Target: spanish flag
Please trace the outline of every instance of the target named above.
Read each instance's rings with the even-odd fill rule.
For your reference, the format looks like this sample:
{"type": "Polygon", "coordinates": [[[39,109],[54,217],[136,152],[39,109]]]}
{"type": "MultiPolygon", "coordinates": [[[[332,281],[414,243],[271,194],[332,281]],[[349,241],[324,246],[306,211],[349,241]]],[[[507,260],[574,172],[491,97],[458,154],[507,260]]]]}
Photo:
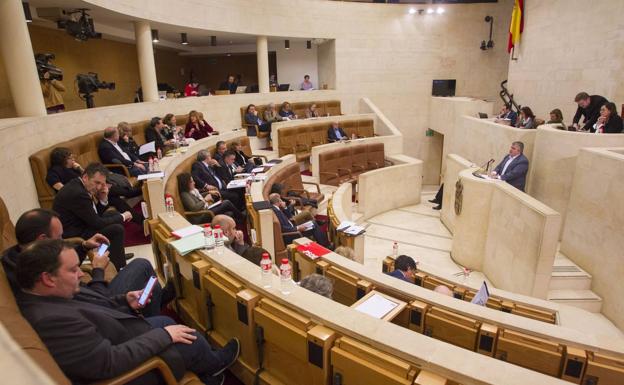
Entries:
{"type": "Polygon", "coordinates": [[[523,31],[524,23],[524,7],[523,0],[515,0],[509,31],[508,52],[511,52],[513,47],[515,47],[520,41],[521,35],[523,31]]]}

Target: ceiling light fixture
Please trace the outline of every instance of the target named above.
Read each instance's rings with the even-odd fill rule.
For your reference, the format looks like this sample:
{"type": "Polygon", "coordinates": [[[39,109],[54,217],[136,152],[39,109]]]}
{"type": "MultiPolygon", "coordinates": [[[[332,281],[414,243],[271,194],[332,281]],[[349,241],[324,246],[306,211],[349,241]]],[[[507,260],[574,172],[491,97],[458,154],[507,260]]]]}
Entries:
{"type": "Polygon", "coordinates": [[[213,36],[215,35],[211,36],[211,46],[217,46],[217,36],[213,36]]]}
{"type": "Polygon", "coordinates": [[[427,14],[433,14],[435,12],[433,8],[428,8],[427,10],[427,14]]]}
{"type": "Polygon", "coordinates": [[[312,47],[312,42],[311,40],[307,40],[306,45],[307,49],[311,49],[312,47]]]}
{"type": "Polygon", "coordinates": [[[288,50],[290,49],[290,42],[287,38],[284,42],[285,49],[288,50]]]}
{"type": "Polygon", "coordinates": [[[184,45],[188,45],[189,43],[187,39],[187,33],[181,33],[181,44],[184,45]]]}
{"type": "Polygon", "coordinates": [[[158,30],[156,29],[152,29],[151,32],[152,40],[154,43],[158,43],[159,41],[159,37],[158,30]]]}
{"type": "Polygon", "coordinates": [[[32,21],[32,16],[28,2],[22,2],[24,12],[25,16],[25,19],[27,23],[31,23],[33,20],[32,21]]]}
{"type": "Polygon", "coordinates": [[[415,8],[410,8],[408,12],[410,13],[408,14],[415,14],[417,12],[415,8]]]}
{"type": "Polygon", "coordinates": [[[446,11],[441,7],[438,7],[436,11],[437,14],[442,14],[446,11]]]}

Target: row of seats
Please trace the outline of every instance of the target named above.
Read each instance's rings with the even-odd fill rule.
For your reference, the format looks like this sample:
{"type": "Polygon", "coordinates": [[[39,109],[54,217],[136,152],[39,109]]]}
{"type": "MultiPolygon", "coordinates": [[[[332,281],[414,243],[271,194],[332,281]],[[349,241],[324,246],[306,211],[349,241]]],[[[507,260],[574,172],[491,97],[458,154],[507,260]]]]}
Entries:
{"type": "Polygon", "coordinates": [[[421,385],[458,384],[436,374],[420,369],[418,365],[387,353],[336,331],[291,308],[286,304],[264,297],[227,272],[213,265],[198,253],[191,253],[181,257],[169,244],[173,239],[168,228],[154,219],[150,224],[153,236],[153,243],[159,275],[164,275],[164,269],[170,269],[177,292],[177,312],[185,323],[206,335],[211,342],[221,346],[231,338],[238,338],[241,343],[241,353],[237,364],[229,369],[245,383],[294,384],[300,385],[343,384],[373,385],[384,384],[421,385]]]}
{"type": "MultiPolygon", "coordinates": [[[[332,100],[328,101],[321,101],[303,102],[291,103],[291,108],[294,114],[301,118],[305,118],[305,112],[312,104],[316,104],[319,116],[337,116],[341,115],[341,102],[338,100],[332,100]]],[[[255,125],[250,125],[246,123],[245,117],[246,111],[248,106],[243,106],[240,108],[241,118],[241,127],[247,128],[249,133],[251,128],[260,139],[268,136],[270,132],[260,132],[255,125]]],[[[259,117],[263,119],[264,113],[268,107],[267,103],[262,105],[255,105],[259,117]]],[[[281,104],[275,103],[276,109],[278,112],[281,104]]]]}
{"type": "MultiPolygon", "coordinates": [[[[316,272],[332,279],[334,283],[334,300],[349,307],[373,289],[410,304],[391,322],[445,342],[545,374],[580,384],[624,384],[624,359],[615,357],[546,339],[518,331],[507,329],[462,315],[430,303],[423,302],[391,287],[377,286],[363,278],[346,271],[322,258],[313,260],[298,251],[294,245],[288,249],[294,257],[293,270],[298,279],[303,279],[307,272],[316,272]]],[[[433,285],[434,281],[426,284],[433,285]]]]}
{"type": "MultiPolygon", "coordinates": [[[[557,314],[555,311],[539,308],[529,305],[515,302],[498,296],[490,295],[486,306],[493,309],[522,316],[544,322],[555,324],[557,323],[556,318],[557,314]]],[[[458,285],[452,282],[425,272],[419,271],[415,275],[415,279],[414,283],[419,286],[432,290],[436,287],[441,285],[447,287],[452,291],[455,298],[470,302],[474,297],[477,291],[471,288],[458,285]]],[[[384,259],[381,270],[385,273],[391,273],[394,269],[394,258],[389,256],[384,259]]]]}
{"type": "Polygon", "coordinates": [[[320,183],[329,185],[338,186],[343,183],[356,181],[359,174],[375,169],[385,167],[385,162],[384,143],[370,143],[368,144],[358,144],[323,152],[319,154],[319,173],[320,183]]]}
{"type": "MultiPolygon", "coordinates": [[[[102,130],[97,131],[74,138],[45,148],[31,155],[29,159],[34,179],[36,189],[41,208],[51,208],[55,195],[55,191],[46,183],[46,177],[48,170],[51,166],[50,159],[50,154],[55,147],[67,147],[74,155],[77,162],[84,166],[92,162],[100,162],[98,151],[99,144],[103,138],[103,127],[102,130]]],[[[149,120],[144,120],[138,122],[130,123],[132,130],[133,138],[138,145],[145,144],[145,130],[149,124],[149,120]]],[[[185,126],[189,115],[176,115],[176,121],[178,125],[185,126]]],[[[115,167],[124,167],[119,165],[115,165],[115,167]]],[[[132,182],[135,178],[129,178],[132,182]]]]}
{"type": "MultiPolygon", "coordinates": [[[[312,147],[328,143],[328,130],[331,126],[331,122],[320,122],[312,124],[306,122],[298,126],[280,128],[278,132],[274,134],[278,136],[279,140],[278,151],[280,157],[289,154],[295,154],[297,161],[304,161],[310,158],[312,147]]],[[[356,137],[361,138],[374,136],[374,121],[371,119],[355,119],[351,120],[343,120],[339,122],[341,126],[349,138],[356,137]]]]}

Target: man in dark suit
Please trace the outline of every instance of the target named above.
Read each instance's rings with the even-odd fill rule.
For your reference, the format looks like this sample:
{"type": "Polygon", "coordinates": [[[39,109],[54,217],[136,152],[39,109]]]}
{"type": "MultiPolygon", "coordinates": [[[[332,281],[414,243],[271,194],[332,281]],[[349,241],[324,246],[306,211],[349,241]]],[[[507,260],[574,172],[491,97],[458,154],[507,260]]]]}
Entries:
{"type": "MultiPolygon", "coordinates": [[[[513,127],[517,126],[516,125],[517,120],[518,116],[516,112],[514,112],[511,108],[511,104],[509,103],[504,103],[500,113],[497,117],[497,119],[504,120],[504,121],[509,120],[509,125],[513,127]]],[[[503,123],[498,121],[497,121],[497,123],[503,123]]]]}
{"type": "Polygon", "coordinates": [[[114,210],[104,211],[108,203],[108,186],[105,180],[109,172],[101,163],[91,163],[86,168],[82,176],[67,183],[57,194],[54,199],[53,208],[59,215],[64,228],[63,236],[66,238],[73,237],[89,238],[96,233],[100,233],[110,240],[110,258],[119,272],[126,264],[124,248],[124,230],[123,223],[132,219],[132,214],[128,211],[121,213],[114,210]]]}
{"type": "Polygon", "coordinates": [[[330,142],[334,142],[342,140],[347,140],[348,138],[347,134],[344,131],[341,127],[340,127],[338,122],[333,122],[327,133],[329,143],[330,142]]]}
{"type": "MultiPolygon", "coordinates": [[[[108,239],[100,234],[96,234],[73,248],[82,262],[88,253],[92,268],[91,273],[92,279],[86,284],[81,286],[81,291],[75,299],[96,302],[102,301],[110,305],[111,298],[120,295],[125,295],[129,292],[143,288],[151,276],[156,275],[148,259],[137,258],[132,261],[108,283],[105,279],[105,270],[109,262],[109,251],[100,256],[96,251],[102,243],[109,243],[108,239]]],[[[6,275],[14,294],[20,292],[16,275],[16,268],[19,254],[36,241],[46,239],[61,239],[63,232],[62,224],[57,214],[50,210],[38,208],[27,211],[21,215],[15,225],[15,233],[18,244],[5,250],[2,256],[2,264],[6,275]]],[[[175,294],[172,286],[168,286],[163,293],[161,286],[157,283],[152,293],[151,302],[142,311],[143,315],[148,316],[159,315],[161,307],[174,298],[175,294]]]]}
{"type": "Polygon", "coordinates": [[[220,90],[228,90],[231,94],[235,94],[238,86],[238,84],[236,81],[234,76],[230,74],[226,80],[220,84],[219,89],[220,90]]]}
{"type": "Polygon", "coordinates": [[[589,95],[585,92],[581,92],[576,95],[575,100],[578,106],[577,110],[573,119],[573,125],[578,131],[579,127],[579,122],[582,115],[584,118],[584,122],[581,129],[584,131],[588,131],[595,132],[594,126],[600,115],[600,108],[608,102],[608,100],[602,96],[598,95],[589,95]]]}
{"type": "Polygon", "coordinates": [[[119,133],[116,127],[107,127],[104,131],[104,138],[100,143],[98,147],[98,153],[101,160],[105,164],[121,164],[127,167],[131,175],[136,176],[144,174],[148,171],[144,163],[135,154],[126,152],[118,145],[119,137],[119,133]]]}
{"type": "Polygon", "coordinates": [[[490,175],[493,178],[503,180],[522,191],[524,191],[526,182],[526,175],[528,170],[529,162],[527,158],[523,155],[524,143],[518,141],[512,143],[508,156],[507,154],[490,175]]]}
{"type": "Polygon", "coordinates": [[[389,275],[407,282],[414,283],[414,275],[417,269],[416,262],[410,257],[406,255],[401,255],[396,258],[395,263],[395,270],[389,273],[389,275]]]}
{"type": "MultiPolygon", "coordinates": [[[[320,228],[316,222],[312,220],[312,227],[310,228],[303,224],[296,226],[292,220],[289,213],[286,209],[286,203],[283,201],[278,193],[273,193],[269,195],[269,201],[276,216],[280,222],[282,233],[289,233],[298,232],[307,237],[313,237],[316,241],[318,243],[324,247],[331,248],[331,245],[324,231],[320,228]]],[[[285,236],[283,241],[287,244],[289,244],[299,236],[285,236]]]]}
{"type": "Polygon", "coordinates": [[[224,153],[222,161],[219,162],[219,167],[216,168],[217,173],[221,180],[227,184],[231,181],[235,179],[235,174],[242,172],[242,169],[235,164],[235,153],[229,150],[224,153]]]}
{"type": "Polygon", "coordinates": [[[218,141],[215,146],[215,150],[214,159],[219,162],[223,162],[223,157],[225,153],[227,150],[227,146],[225,142],[223,141],[218,141]]]}
{"type": "MultiPolygon", "coordinates": [[[[72,246],[62,240],[43,240],[34,243],[18,257],[17,279],[22,291],[17,297],[18,304],[22,313],[39,335],[60,367],[73,383],[89,383],[114,377],[133,369],[152,357],[159,356],[165,361],[177,379],[181,378],[186,370],[194,371],[205,384],[222,384],[224,370],[236,361],[241,347],[237,339],[230,340],[222,349],[213,349],[201,335],[185,325],[178,325],[169,317],[154,317],[142,318],[114,307],[73,300],[76,293],[80,291],[79,281],[83,274],[78,265],[78,258],[72,246]]],[[[142,291],[136,291],[129,296],[117,298],[118,305],[136,311],[142,308],[138,300],[142,291]]],[[[152,372],[139,378],[138,383],[157,383],[157,375],[152,372]]]]}
{"type": "Polygon", "coordinates": [[[205,150],[200,150],[197,155],[197,161],[193,163],[191,170],[191,174],[198,188],[204,191],[217,190],[223,199],[230,200],[239,211],[244,211],[245,207],[245,202],[243,193],[243,189],[233,190],[227,190],[227,183],[221,179],[215,170],[215,168],[220,168],[219,162],[212,158],[209,151],[205,150]]]}

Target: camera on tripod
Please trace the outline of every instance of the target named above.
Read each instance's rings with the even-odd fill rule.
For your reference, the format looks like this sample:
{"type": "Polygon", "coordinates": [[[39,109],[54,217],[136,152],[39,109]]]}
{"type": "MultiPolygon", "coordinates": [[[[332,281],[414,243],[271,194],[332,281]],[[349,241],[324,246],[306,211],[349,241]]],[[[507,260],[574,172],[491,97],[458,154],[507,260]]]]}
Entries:
{"type": "Polygon", "coordinates": [[[63,72],[61,69],[50,63],[50,59],[51,60],[55,59],[55,55],[51,53],[37,53],[35,56],[36,65],[39,77],[42,81],[44,79],[44,75],[46,72],[49,73],[49,79],[62,81],[63,77],[63,72]]]}
{"type": "Polygon", "coordinates": [[[87,108],[94,108],[93,95],[91,95],[101,89],[115,90],[115,82],[108,82],[100,81],[97,74],[92,72],[87,73],[89,74],[78,74],[76,77],[76,81],[78,88],[79,95],[84,98],[87,104],[87,108]]]}

